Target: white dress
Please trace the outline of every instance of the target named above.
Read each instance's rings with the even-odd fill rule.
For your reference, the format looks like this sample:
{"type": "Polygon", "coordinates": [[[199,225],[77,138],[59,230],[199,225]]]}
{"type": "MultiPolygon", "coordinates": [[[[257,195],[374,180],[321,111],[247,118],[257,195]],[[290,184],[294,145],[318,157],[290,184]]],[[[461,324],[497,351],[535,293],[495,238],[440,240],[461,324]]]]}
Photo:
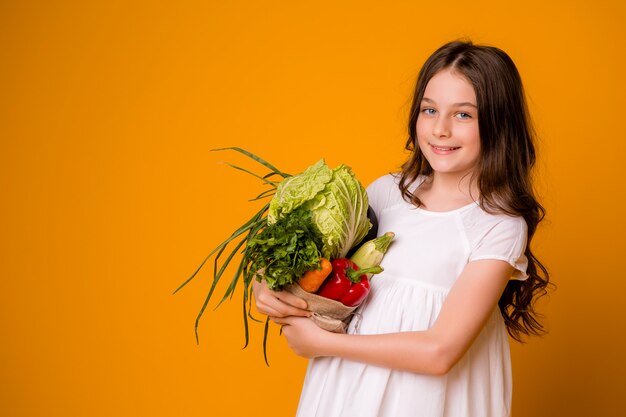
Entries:
{"type": "MultiPolygon", "coordinates": [[[[475,203],[449,212],[431,212],[418,208],[403,200],[395,176],[385,175],[367,188],[370,203],[378,218],[378,235],[392,230],[396,236],[383,261],[384,272],[372,278],[370,296],[358,310],[348,329],[348,333],[371,334],[425,330],[433,325],[450,289],[468,262],[480,259],[499,259],[510,263],[516,269],[511,279],[525,279],[527,262],[524,252],[526,244],[526,224],[521,217],[488,214],[475,203]]],[[[297,412],[297,417],[402,417],[409,416],[432,417],[501,417],[510,415],[512,380],[508,338],[503,319],[497,307],[468,351],[447,375],[433,376],[389,369],[333,357],[313,359],[309,363],[297,412]]]]}

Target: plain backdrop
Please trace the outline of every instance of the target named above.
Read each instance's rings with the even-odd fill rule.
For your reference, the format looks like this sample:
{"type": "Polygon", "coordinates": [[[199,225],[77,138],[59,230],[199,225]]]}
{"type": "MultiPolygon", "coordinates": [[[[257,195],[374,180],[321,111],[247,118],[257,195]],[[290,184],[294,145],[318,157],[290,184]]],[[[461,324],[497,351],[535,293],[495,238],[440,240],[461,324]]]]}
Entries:
{"type": "Polygon", "coordinates": [[[270,327],[268,368],[262,358],[262,325],[252,325],[250,345],[245,350],[240,291],[216,310],[214,300],[200,322],[200,345],[196,345],[193,323],[210,285],[210,267],[176,296],[171,292],[193,272],[205,255],[248,218],[260,205],[248,201],[264,189],[259,181],[220,162],[257,167],[234,153],[209,151],[216,147],[241,146],[262,156],[286,172],[296,173],[323,157],[331,166],[348,163],[365,186],[381,175],[396,170],[405,159],[406,119],[412,90],[420,65],[440,44],[460,37],[498,46],[510,54],[522,74],[538,135],[537,190],[548,214],[533,243],[536,253],[548,267],[559,289],[539,303],[550,334],[512,346],[514,373],[513,416],[621,416],[625,387],[624,267],[624,126],[626,11],[623,1],[426,2],[422,1],[210,1],[161,2],[141,1],[4,1],[0,3],[0,279],[0,414],[7,416],[293,416],[307,362],[291,353],[275,325],[270,327]]]}

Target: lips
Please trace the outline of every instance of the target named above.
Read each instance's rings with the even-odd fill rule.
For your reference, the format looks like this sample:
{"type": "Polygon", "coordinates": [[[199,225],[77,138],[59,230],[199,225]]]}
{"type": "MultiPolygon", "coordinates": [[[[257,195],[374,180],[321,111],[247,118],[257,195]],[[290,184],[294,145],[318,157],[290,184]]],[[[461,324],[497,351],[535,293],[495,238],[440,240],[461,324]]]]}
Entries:
{"type": "Polygon", "coordinates": [[[458,149],[460,149],[460,147],[441,146],[437,146],[430,144],[431,147],[436,154],[448,154],[458,149]]]}

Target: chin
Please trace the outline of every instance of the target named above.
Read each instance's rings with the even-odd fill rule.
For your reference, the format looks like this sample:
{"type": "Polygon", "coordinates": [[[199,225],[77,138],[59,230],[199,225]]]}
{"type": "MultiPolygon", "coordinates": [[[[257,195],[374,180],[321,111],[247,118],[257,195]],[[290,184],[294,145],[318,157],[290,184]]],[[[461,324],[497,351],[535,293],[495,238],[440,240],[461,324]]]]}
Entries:
{"type": "Polygon", "coordinates": [[[436,174],[445,175],[456,175],[461,176],[470,175],[474,171],[474,167],[460,167],[441,164],[431,164],[432,169],[436,174]]]}

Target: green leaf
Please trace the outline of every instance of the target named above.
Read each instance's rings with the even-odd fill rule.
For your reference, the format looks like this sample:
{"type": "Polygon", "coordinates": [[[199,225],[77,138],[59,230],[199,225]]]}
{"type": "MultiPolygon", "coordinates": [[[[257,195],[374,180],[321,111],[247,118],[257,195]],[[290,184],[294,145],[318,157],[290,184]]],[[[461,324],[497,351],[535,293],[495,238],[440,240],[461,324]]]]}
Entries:
{"type": "Polygon", "coordinates": [[[247,321],[248,316],[247,309],[248,293],[247,288],[244,288],[243,305],[243,309],[244,329],[244,333],[245,341],[244,345],[242,349],[244,349],[248,346],[249,340],[249,332],[248,319],[247,321]]]}
{"type": "Polygon", "coordinates": [[[216,151],[233,150],[241,153],[247,156],[268,168],[276,174],[281,176],[284,178],[290,177],[291,175],[282,172],[275,167],[271,164],[263,159],[241,148],[237,147],[228,147],[224,148],[213,149],[210,151],[216,151]]]}
{"type": "Polygon", "coordinates": [[[246,251],[246,256],[251,260],[251,269],[255,271],[264,269],[264,278],[270,290],[280,290],[284,285],[291,284],[308,270],[319,267],[320,252],[318,248],[323,244],[318,231],[313,223],[309,212],[303,209],[297,209],[288,216],[270,225],[249,241],[246,251]]]}
{"type": "Polygon", "coordinates": [[[263,192],[256,197],[252,199],[248,200],[249,201],[256,201],[264,198],[271,197],[275,194],[275,189],[271,189],[263,192]]]}
{"type": "Polygon", "coordinates": [[[270,319],[268,315],[265,322],[263,340],[263,353],[265,362],[268,367],[269,367],[269,363],[267,357],[267,339],[269,328],[269,323],[270,319]]]}
{"type": "Polygon", "coordinates": [[[265,179],[265,177],[260,176],[248,170],[232,164],[225,162],[225,164],[237,170],[239,170],[249,174],[257,178],[262,180],[265,183],[275,188],[276,188],[278,182],[268,181],[270,180],[265,179]]]}
{"type": "MultiPolygon", "coordinates": [[[[258,214],[254,216],[247,222],[233,233],[230,237],[220,244],[212,251],[207,255],[200,265],[191,276],[176,289],[172,294],[175,294],[192,280],[193,280],[198,273],[212,255],[221,250],[232,241],[248,230],[253,227],[258,214]]],[[[266,211],[269,205],[266,205],[262,210],[263,214],[266,211]]]]}
{"type": "MultiPolygon", "coordinates": [[[[225,293],[222,299],[216,307],[216,308],[224,302],[228,297],[232,295],[235,287],[243,270],[244,266],[249,264],[250,260],[244,250],[244,254],[242,260],[239,265],[232,280],[225,293]]],[[[265,218],[257,219],[257,222],[253,228],[252,227],[246,239],[242,240],[249,245],[250,239],[254,237],[261,228],[265,227],[266,223],[265,218]]],[[[235,249],[239,249],[240,245],[235,249]]]]}

